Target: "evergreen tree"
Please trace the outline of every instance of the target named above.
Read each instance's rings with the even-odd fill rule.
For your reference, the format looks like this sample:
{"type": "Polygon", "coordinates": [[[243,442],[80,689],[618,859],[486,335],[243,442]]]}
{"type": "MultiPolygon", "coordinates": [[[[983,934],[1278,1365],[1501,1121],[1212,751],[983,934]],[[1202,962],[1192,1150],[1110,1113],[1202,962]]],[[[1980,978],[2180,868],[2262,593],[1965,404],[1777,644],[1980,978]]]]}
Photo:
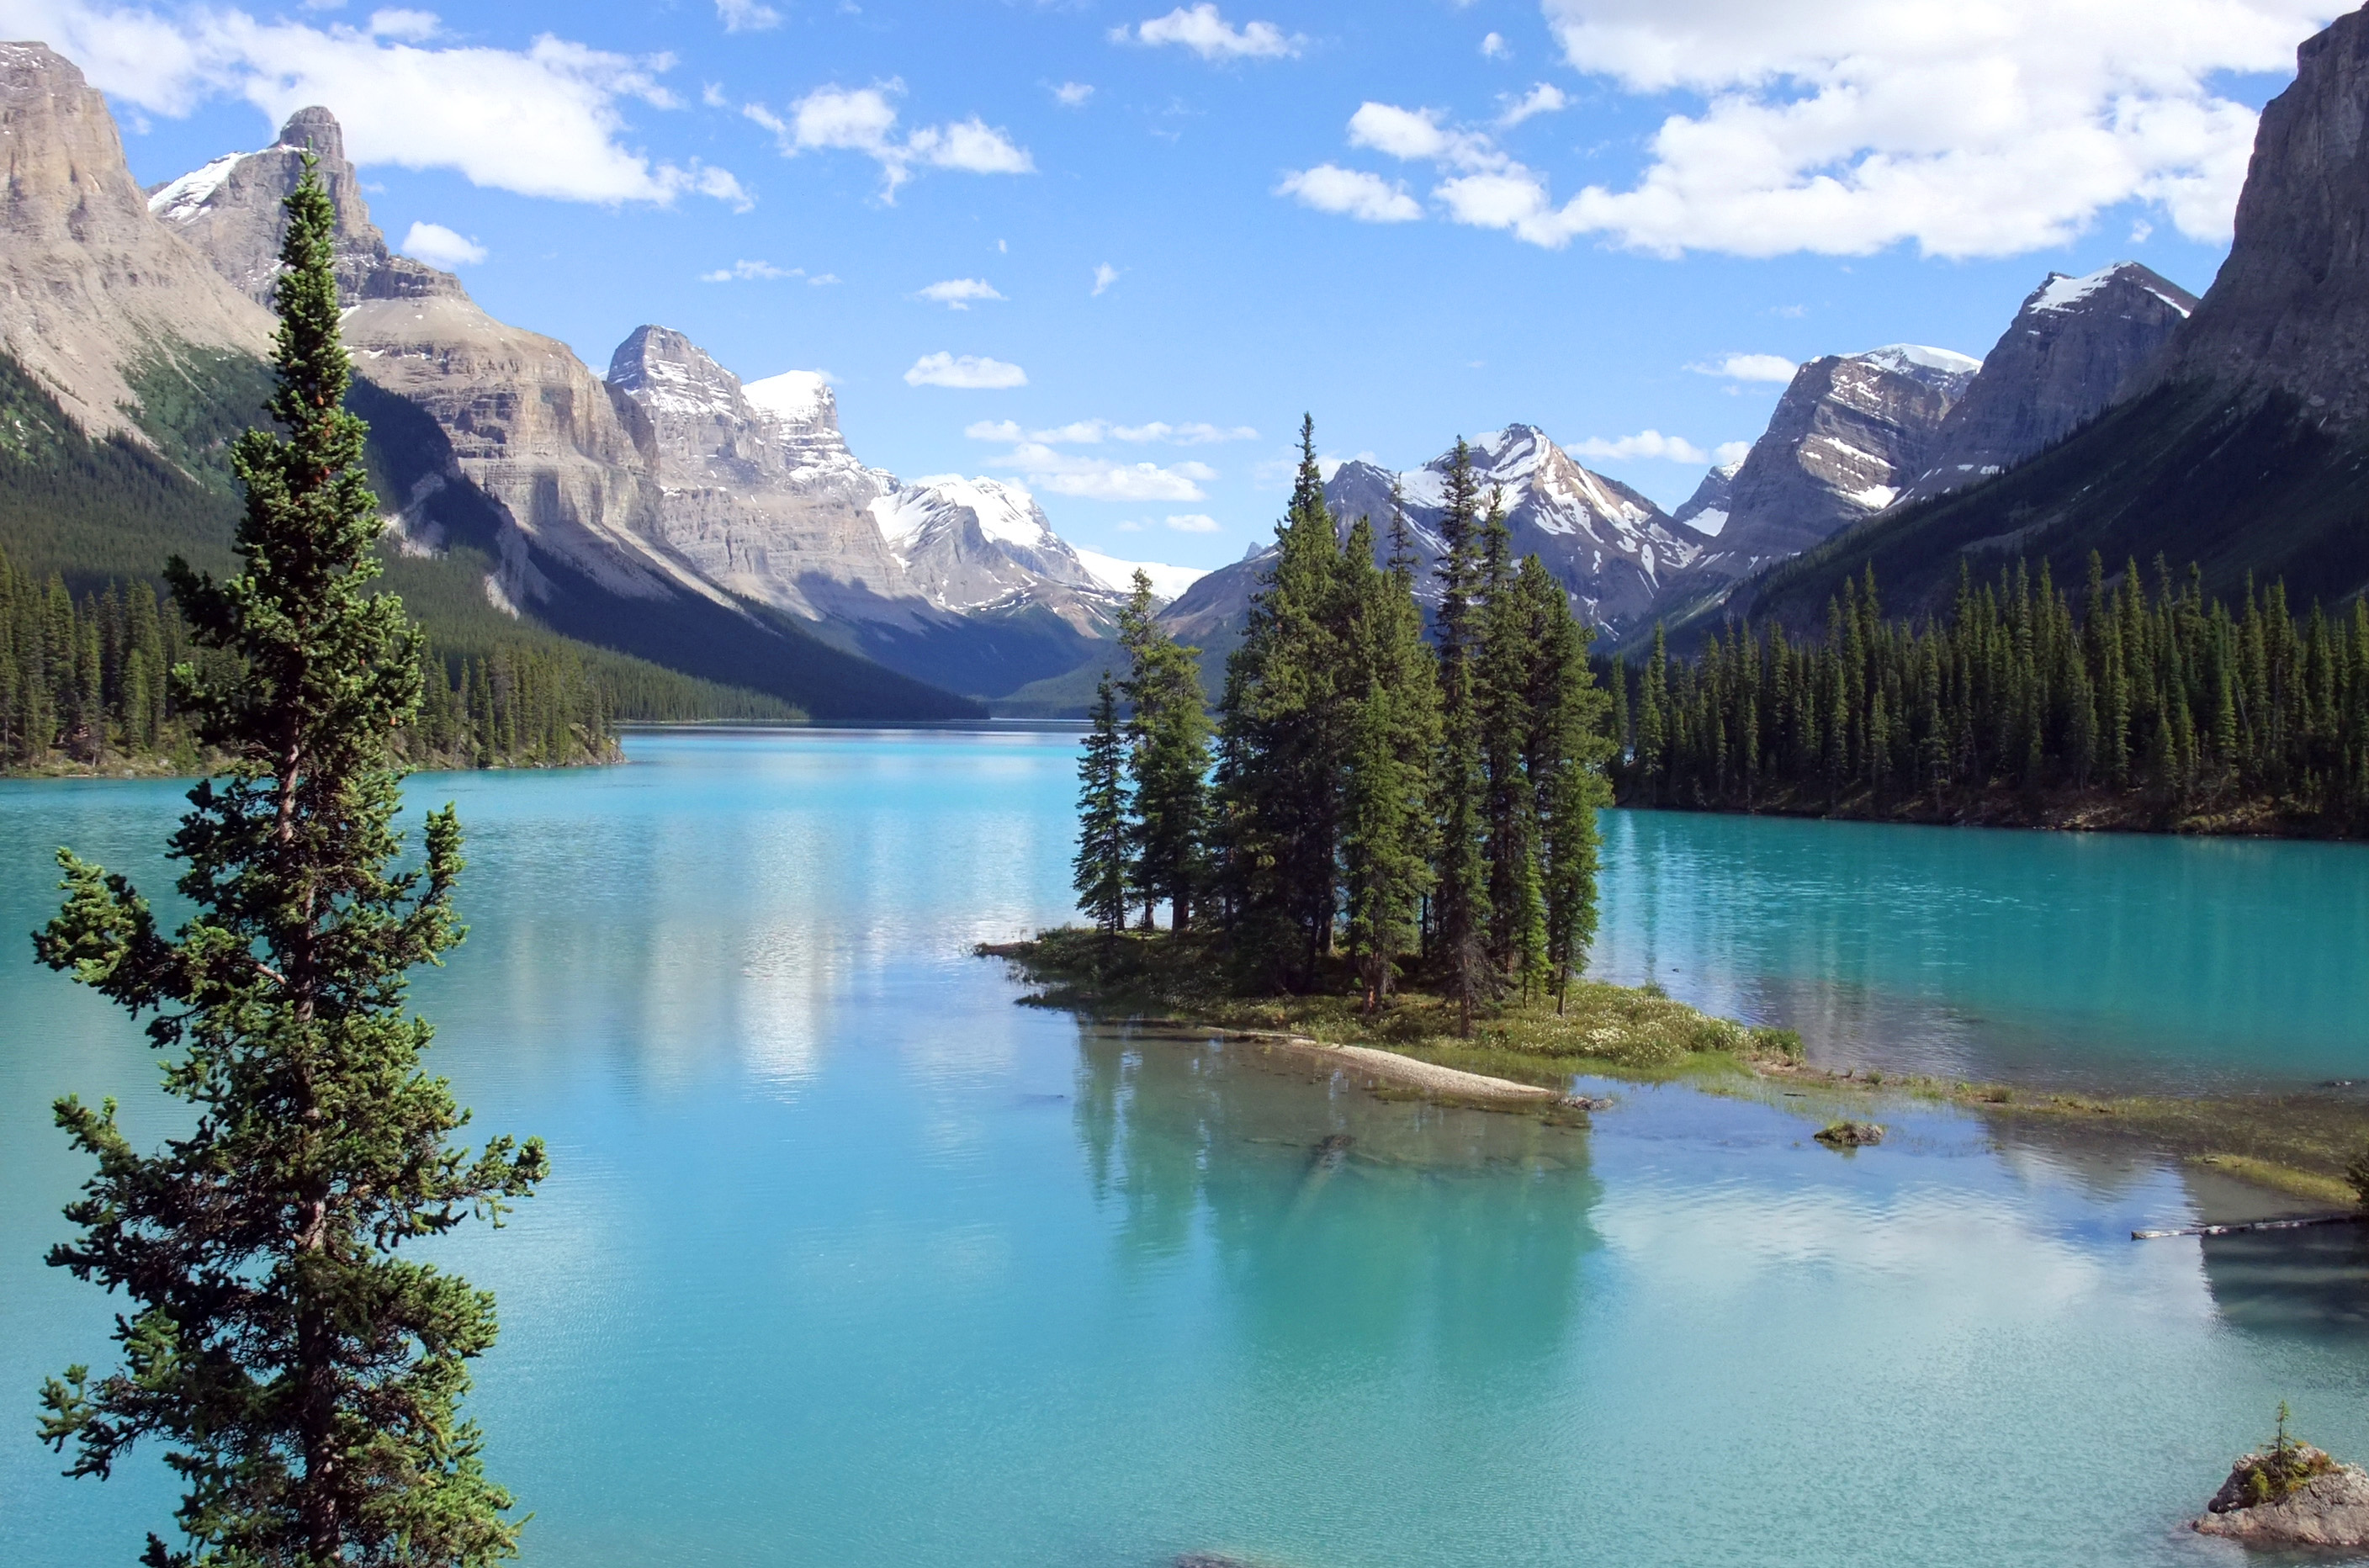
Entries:
{"type": "Polygon", "coordinates": [[[1251,967],[1298,989],[1310,985],[1332,944],[1339,906],[1338,865],[1345,765],[1350,719],[1344,683],[1346,624],[1353,611],[1337,524],[1323,497],[1310,420],[1303,418],[1300,460],[1289,508],[1277,531],[1277,552],[1252,601],[1242,643],[1230,659],[1220,727],[1233,759],[1226,776],[1227,862],[1236,878],[1237,953],[1251,967]]]}
{"type": "Polygon", "coordinates": [[[1488,785],[1484,764],[1481,612],[1482,573],[1479,498],[1468,444],[1459,437],[1447,475],[1440,533],[1445,549],[1436,570],[1442,588],[1438,617],[1438,673],[1441,727],[1433,782],[1434,815],[1439,837],[1435,898],[1436,959],[1445,992],[1458,1008],[1459,1033],[1470,1036],[1474,1010],[1494,998],[1498,985],[1486,951],[1492,914],[1486,847],[1488,785]]]}
{"type": "Polygon", "coordinates": [[[1530,606],[1518,592],[1502,498],[1493,491],[1481,530],[1482,601],[1478,660],[1481,747],[1486,794],[1485,842],[1490,912],[1487,950],[1495,972],[1528,986],[1545,978],[1545,900],[1539,876],[1536,802],[1528,770],[1535,658],[1530,606]]]}
{"type": "Polygon", "coordinates": [[[1543,944],[1539,958],[1561,1011],[1570,977],[1583,966],[1596,928],[1597,812],[1613,800],[1605,768],[1613,745],[1605,734],[1611,702],[1596,681],[1587,656],[1593,632],[1575,621],[1562,588],[1533,555],[1526,559],[1516,583],[1524,606],[1525,640],[1531,652],[1525,762],[1538,829],[1543,944]]]}
{"type": "Polygon", "coordinates": [[[399,783],[386,752],[418,707],[419,640],[395,599],[366,595],[381,520],[361,475],[362,425],[341,407],[349,379],[332,269],[335,213],[310,159],[288,210],[271,413],[286,434],[249,429],[233,450],[248,501],[236,540],[244,572],[219,584],[173,562],[170,576],[200,645],[235,657],[232,679],[179,669],[179,700],[227,761],[227,779],[200,783],[172,845],[195,916],[169,939],[130,884],[62,851],[66,904],[35,943],[40,958],[150,1021],[168,1093],[196,1107],[195,1127],[154,1156],[135,1151],[109,1104],[57,1103],[57,1120],[100,1167],[68,1214],[80,1232],[49,1260],[132,1299],[117,1328],[124,1366],[94,1382],[82,1366],[44,1385],[43,1439],[75,1450],[72,1473],[104,1476],[137,1443],[159,1441],[184,1487],[179,1552],[151,1536],[147,1564],[483,1564],[515,1554],[510,1497],[483,1475],[480,1433],[457,1414],[470,1361],[495,1339],[492,1298],[398,1250],[528,1194],[546,1170],[542,1145],[495,1139],[473,1158],[451,1140],[466,1120],[444,1082],[419,1070],[429,1025],[403,1013],[406,972],[458,943],[451,897],[461,865],[459,826],[450,807],[427,818],[421,866],[397,871],[399,783]]]}
{"type": "Polygon", "coordinates": [[[1424,637],[1422,613],[1413,593],[1413,561],[1402,510],[1394,493],[1390,567],[1377,569],[1370,522],[1360,517],[1342,555],[1347,578],[1345,597],[1351,607],[1344,664],[1349,714],[1342,828],[1342,875],[1346,908],[1345,936],[1368,1013],[1378,1008],[1392,989],[1398,962],[1420,947],[1420,908],[1432,881],[1433,827],[1428,807],[1429,762],[1439,742],[1438,693],[1434,657],[1424,637]]]}
{"type": "Polygon", "coordinates": [[[1128,906],[1128,803],[1126,786],[1127,750],[1120,729],[1116,689],[1107,672],[1099,682],[1088,736],[1080,762],[1080,846],[1073,864],[1073,886],[1080,898],[1080,906],[1100,932],[1114,935],[1124,930],[1128,906]]]}
{"type": "Polygon", "coordinates": [[[1131,666],[1120,691],[1129,705],[1129,778],[1134,804],[1131,882],[1144,907],[1144,927],[1150,929],[1158,902],[1169,902],[1173,931],[1188,930],[1194,900],[1204,875],[1209,726],[1196,663],[1198,649],[1178,645],[1157,621],[1150,578],[1139,569],[1134,575],[1132,598],[1121,613],[1121,642],[1131,666]]]}

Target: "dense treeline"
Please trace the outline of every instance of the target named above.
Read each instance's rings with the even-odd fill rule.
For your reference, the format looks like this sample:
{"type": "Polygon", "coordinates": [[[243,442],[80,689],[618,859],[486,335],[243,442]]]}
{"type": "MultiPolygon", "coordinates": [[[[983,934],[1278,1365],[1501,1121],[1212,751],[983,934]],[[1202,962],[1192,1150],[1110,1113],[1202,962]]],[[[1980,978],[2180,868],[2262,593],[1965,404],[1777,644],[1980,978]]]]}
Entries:
{"type": "MultiPolygon", "coordinates": [[[[75,599],[57,576],[43,582],[19,570],[0,552],[0,767],[15,770],[143,766],[189,771],[202,763],[169,672],[184,663],[210,681],[223,678],[222,654],[194,646],[176,602],[145,581],[116,582],[75,599]]],[[[497,644],[467,654],[430,648],[423,657],[423,703],[418,722],[402,737],[403,761],[416,767],[555,766],[608,760],[615,755],[618,721],[795,716],[794,710],[759,694],[731,692],[617,657],[594,669],[574,647],[553,638],[547,643],[497,644]]]]}
{"type": "Polygon", "coordinates": [[[1500,508],[1483,505],[1462,442],[1448,476],[1437,644],[1427,639],[1403,516],[1392,516],[1389,564],[1378,567],[1371,520],[1343,529],[1325,503],[1308,424],[1294,496],[1239,647],[1230,658],[1212,749],[1195,656],[1158,627],[1143,578],[1123,624],[1127,675],[1102,682],[1081,768],[1081,837],[1075,869],[1082,907],[1102,930],[1116,934],[1136,910],[1148,929],[1164,901],[1175,932],[1207,927],[1247,989],[1310,991],[1345,978],[1377,1009],[1405,973],[1435,986],[1457,1006],[1461,1023],[1510,990],[1561,994],[1594,935],[1596,807],[1610,798],[1603,772],[1607,701],[1587,663],[1588,632],[1573,622],[1565,594],[1534,557],[1516,565],[1500,508]]]}
{"type": "Polygon", "coordinates": [[[2312,830],[2357,833],[2369,828],[2369,604],[2339,620],[2318,608],[2295,617],[2281,586],[2249,589],[2236,608],[2205,597],[2195,571],[2181,584],[2158,558],[2152,592],[2134,561],[2111,584],[2094,555],[2079,601],[2022,565],[1979,585],[1964,567],[1951,610],[1915,624],[1884,620],[1872,571],[1829,603],[1823,637],[1792,641],[1780,626],[1729,625],[1692,659],[1672,658],[1659,632],[1642,668],[1614,667],[1612,719],[1620,798],[1638,805],[2037,820],[2042,801],[2092,803],[2107,821],[2157,826],[2224,816],[2243,823],[2272,816],[2312,830]]]}

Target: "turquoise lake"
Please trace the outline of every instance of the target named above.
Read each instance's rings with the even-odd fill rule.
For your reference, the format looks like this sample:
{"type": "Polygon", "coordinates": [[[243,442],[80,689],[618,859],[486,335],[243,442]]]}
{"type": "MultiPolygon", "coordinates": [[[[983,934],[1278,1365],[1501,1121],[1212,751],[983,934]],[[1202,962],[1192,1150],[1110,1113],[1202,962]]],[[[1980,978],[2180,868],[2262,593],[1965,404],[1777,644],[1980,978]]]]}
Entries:
{"type": "MultiPolygon", "coordinates": [[[[2004,1137],[1970,1113],[1891,1104],[1887,1144],[1845,1157],[1808,1139],[1827,1112],[1815,1099],[1620,1085],[1588,1128],[1387,1101],[1184,1035],[1100,1027],[1023,1006],[1005,969],[967,949],[1067,918],[1075,737],[1023,731],[634,736],[628,766],[575,773],[424,776],[415,800],[458,800],[469,839],[468,944],[415,990],[477,1130],[541,1133],[556,1172],[502,1233],[473,1232],[436,1254],[499,1294],[505,1331],[472,1396],[497,1475],[530,1507],[529,1568],[1152,1568],[1197,1551],[1280,1568],[1450,1568],[1486,1564],[2204,1564],[2239,1560],[2180,1529],[2284,1397],[2306,1436],[2369,1459],[2369,1246],[2350,1229],[2212,1242],[2127,1239],[2229,1197],[2142,1153],[2004,1137]]],[[[1609,812],[1598,973],[1801,1031],[1819,1059],[2038,1082],[2244,1088],[2369,1078],[2369,852],[2354,846],[2082,837],[1609,812]]],[[[150,1460],[105,1483],[67,1481],[32,1435],[38,1381],[72,1360],[109,1361],[109,1300],[40,1263],[85,1172],[48,1121],[52,1096],[118,1094],[143,1142],[174,1127],[137,1030],[29,956],[63,841],[164,893],[177,784],[61,782],[0,786],[0,1564],[128,1564],[171,1509],[170,1478],[150,1460]]]]}

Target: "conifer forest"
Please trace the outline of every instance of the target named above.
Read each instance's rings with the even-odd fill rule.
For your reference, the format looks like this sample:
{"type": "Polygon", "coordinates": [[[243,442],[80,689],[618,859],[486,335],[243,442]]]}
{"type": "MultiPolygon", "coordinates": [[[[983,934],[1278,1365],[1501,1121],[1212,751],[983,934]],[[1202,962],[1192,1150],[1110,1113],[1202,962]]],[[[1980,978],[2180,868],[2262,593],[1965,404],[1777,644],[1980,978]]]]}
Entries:
{"type": "Polygon", "coordinates": [[[2297,617],[2280,585],[2250,589],[2235,607],[2205,596],[2193,571],[2181,582],[2159,558],[2146,574],[2133,561],[2111,580],[2094,555],[2078,601],[2049,575],[2019,566],[1986,582],[1964,567],[1950,611],[1915,622],[1884,619],[1872,571],[1829,602],[1823,636],[1795,640],[1780,625],[1729,624],[1690,658],[1671,655],[1660,630],[1645,660],[1609,666],[1619,798],[1638,806],[1956,819],[2046,820],[2048,809],[2092,809],[2096,825],[2358,834],[2369,828],[2369,606],[2357,601],[2341,620],[2317,607],[2297,617]]]}
{"type": "Polygon", "coordinates": [[[1153,621],[1149,582],[1141,578],[1123,627],[1128,671],[1101,689],[1081,766],[1081,822],[1075,881],[1083,909],[1103,932],[1116,934],[1134,913],[1148,929],[1165,902],[1173,930],[1213,941],[1244,990],[1294,991],[1353,983],[1372,1010],[1408,975],[1450,999],[1469,1029],[1472,1013],[1511,991],[1558,995],[1583,960],[1595,925],[1596,808],[1608,803],[1606,698],[1588,664],[1589,631],[1573,621],[1566,596],[1534,559],[1516,564],[1501,510],[1481,493],[1461,444],[1448,475],[1436,636],[1427,637],[1404,521],[1393,516],[1386,564],[1379,566],[1370,519],[1342,528],[1324,501],[1310,427],[1304,423],[1296,490],[1241,645],[1230,658],[1211,734],[1193,657],[1153,621]]]}

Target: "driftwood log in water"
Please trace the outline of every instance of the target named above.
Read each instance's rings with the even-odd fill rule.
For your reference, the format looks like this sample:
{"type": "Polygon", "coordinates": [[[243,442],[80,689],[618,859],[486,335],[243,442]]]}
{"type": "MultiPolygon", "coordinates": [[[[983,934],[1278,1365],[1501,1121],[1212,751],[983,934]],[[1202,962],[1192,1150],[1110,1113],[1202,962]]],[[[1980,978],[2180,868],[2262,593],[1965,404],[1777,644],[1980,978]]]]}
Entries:
{"type": "Polygon", "coordinates": [[[2135,1230],[2131,1232],[2132,1240],[2161,1239],[2186,1236],[2213,1236],[2344,1224],[2358,1224],[2369,1220],[2369,1214],[2346,1213],[2337,1215],[2169,1229],[2135,1230]]]}

